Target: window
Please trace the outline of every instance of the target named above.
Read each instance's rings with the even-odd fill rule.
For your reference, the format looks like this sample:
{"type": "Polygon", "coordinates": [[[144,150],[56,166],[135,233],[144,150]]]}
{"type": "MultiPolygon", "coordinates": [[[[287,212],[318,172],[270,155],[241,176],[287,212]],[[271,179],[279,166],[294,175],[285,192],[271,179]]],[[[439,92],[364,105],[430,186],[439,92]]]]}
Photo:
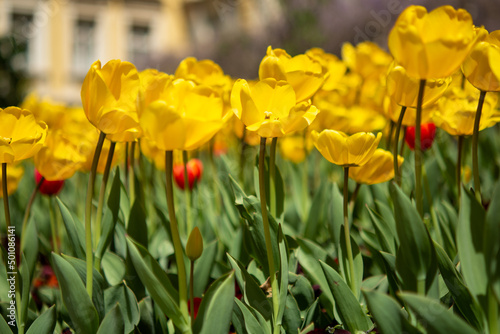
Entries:
{"type": "Polygon", "coordinates": [[[150,30],[149,26],[145,25],[133,24],[130,29],[129,33],[128,44],[128,54],[130,61],[138,67],[142,67],[146,66],[151,49],[150,44],[150,30]]]}
{"type": "Polygon", "coordinates": [[[77,76],[84,77],[91,65],[95,60],[95,22],[91,20],[78,19],[76,23],[74,34],[74,48],[73,46],[74,53],[72,58],[73,60],[73,68],[77,76]]]}
{"type": "Polygon", "coordinates": [[[16,44],[16,48],[15,53],[18,53],[13,60],[13,67],[18,70],[29,70],[31,62],[32,64],[30,42],[33,38],[36,33],[34,24],[33,23],[33,15],[28,14],[12,13],[12,21],[11,32],[16,44]]]}

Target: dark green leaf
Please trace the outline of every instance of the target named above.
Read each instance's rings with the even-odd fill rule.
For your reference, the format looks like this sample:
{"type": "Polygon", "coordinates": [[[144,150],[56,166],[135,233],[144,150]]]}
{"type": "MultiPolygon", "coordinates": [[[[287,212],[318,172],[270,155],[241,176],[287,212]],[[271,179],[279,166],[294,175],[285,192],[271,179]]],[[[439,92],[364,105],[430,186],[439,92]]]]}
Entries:
{"type": "Polygon", "coordinates": [[[125,333],[129,333],[133,331],[134,327],[138,325],[140,318],[139,308],[138,303],[133,292],[126,285],[124,281],[118,285],[109,288],[105,290],[104,295],[106,311],[110,312],[112,308],[118,305],[122,315],[122,320],[125,329],[125,333]]]}
{"type": "Polygon", "coordinates": [[[120,334],[124,333],[124,320],[118,304],[116,304],[106,315],[103,320],[96,334],[120,334]]]}
{"type": "Polygon", "coordinates": [[[85,233],[84,229],[83,224],[76,219],[74,219],[72,214],[63,202],[57,197],[56,199],[61,213],[66,230],[68,236],[73,247],[73,252],[77,258],[85,259],[85,255],[84,246],[85,242],[84,239],[85,233]]]}
{"type": "MultiPolygon", "coordinates": [[[[26,333],[27,334],[36,334],[53,333],[56,325],[57,316],[56,311],[56,307],[52,306],[42,314],[36,318],[36,319],[31,325],[26,333]]],[[[4,333],[3,329],[0,328],[1,332],[4,333]]]]}

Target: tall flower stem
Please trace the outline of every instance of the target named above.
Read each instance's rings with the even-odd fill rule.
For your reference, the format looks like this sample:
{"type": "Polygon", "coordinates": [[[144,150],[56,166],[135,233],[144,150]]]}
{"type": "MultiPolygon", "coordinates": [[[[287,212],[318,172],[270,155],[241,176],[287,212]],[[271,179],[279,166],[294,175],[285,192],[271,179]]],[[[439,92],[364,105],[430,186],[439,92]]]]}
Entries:
{"type": "Polygon", "coordinates": [[[278,137],[274,137],[272,140],[270,150],[269,168],[270,182],[269,192],[270,194],[270,212],[272,216],[276,219],[276,215],[277,211],[276,206],[276,188],[275,190],[276,184],[276,149],[278,137]]]}
{"type": "Polygon", "coordinates": [[[457,192],[458,200],[457,202],[460,207],[461,189],[461,174],[462,156],[463,146],[464,136],[459,135],[458,138],[457,151],[457,161],[456,172],[457,192]]]}
{"type": "Polygon", "coordinates": [[[244,189],[245,183],[245,172],[246,156],[246,152],[247,144],[245,140],[247,133],[247,132],[246,128],[243,128],[243,132],[241,140],[240,162],[239,179],[240,183],[244,189]]]}
{"type": "Polygon", "coordinates": [[[189,288],[190,302],[190,313],[193,320],[192,319],[192,324],[194,324],[194,319],[195,315],[194,310],[194,261],[190,261],[190,284],[189,288]]]}
{"type": "Polygon", "coordinates": [[[48,200],[49,204],[49,208],[50,224],[51,234],[53,245],[53,251],[57,254],[59,254],[58,239],[58,231],[56,225],[56,218],[54,208],[54,202],[52,196],[49,196],[48,200]]]}
{"type": "Polygon", "coordinates": [[[171,236],[174,246],[174,251],[178,273],[179,297],[179,305],[182,313],[187,319],[189,316],[187,302],[187,289],[186,270],[184,260],[184,253],[179,233],[179,231],[175,213],[173,186],[173,182],[172,178],[173,174],[173,151],[166,151],[165,156],[166,186],[166,195],[170,221],[171,236]]]}
{"type": "Polygon", "coordinates": [[[128,175],[129,179],[129,194],[130,202],[131,206],[132,206],[135,200],[135,151],[136,143],[135,141],[131,143],[130,148],[130,171],[128,175]]]}
{"type": "MultiPolygon", "coordinates": [[[[107,185],[109,178],[110,171],[116,144],[116,142],[111,142],[107,158],[100,189],[97,210],[95,228],[94,248],[96,249],[98,245],[101,234],[101,225],[103,209],[104,199],[107,185]]],[[[99,270],[98,268],[95,269],[99,270]]],[[[97,266],[97,260],[96,263],[97,266]]]]}
{"type": "Polygon", "coordinates": [[[184,176],[184,186],[185,206],[186,210],[185,211],[185,217],[186,225],[185,227],[186,231],[186,235],[189,235],[190,231],[192,231],[192,226],[191,203],[191,190],[189,184],[189,179],[187,167],[188,157],[188,153],[184,150],[182,153],[183,160],[184,176]]]}
{"type": "MultiPolygon", "coordinates": [[[[392,141],[394,130],[395,124],[392,120],[390,121],[389,134],[386,141],[386,146],[387,150],[390,150],[392,146],[392,141]]],[[[397,141],[397,136],[396,139],[397,141]]]]}
{"type": "Polygon", "coordinates": [[[271,287],[272,287],[273,312],[274,324],[274,333],[280,333],[279,325],[277,327],[278,319],[277,320],[279,305],[279,294],[278,287],[275,275],[275,269],[272,245],[268,216],[266,198],[265,175],[265,165],[266,143],[266,138],[261,136],[259,158],[259,188],[261,208],[265,239],[269,271],[271,287]]]}
{"type": "Polygon", "coordinates": [[[344,170],[344,176],[343,199],[343,204],[344,226],[344,234],[346,246],[348,260],[349,266],[349,271],[346,278],[353,294],[357,296],[354,263],[350,235],[350,230],[348,216],[348,189],[349,167],[345,165],[344,170]]]}
{"type": "Polygon", "coordinates": [[[473,167],[474,185],[475,195],[477,200],[481,203],[481,195],[479,174],[478,155],[478,143],[479,129],[481,114],[486,93],[486,91],[481,91],[476,112],[474,124],[472,142],[472,157],[473,167]]]}
{"type": "Polygon", "coordinates": [[[394,176],[395,180],[399,187],[400,185],[401,187],[401,181],[402,179],[399,173],[398,160],[398,150],[399,138],[403,120],[407,108],[406,106],[402,106],[398,120],[396,125],[396,129],[393,148],[393,154],[394,172],[394,176]]]}
{"type": "Polygon", "coordinates": [[[38,183],[37,183],[35,188],[32,193],[26,207],[22,225],[20,245],[22,251],[23,250],[25,245],[25,238],[27,226],[32,206],[36,197],[36,195],[45,179],[43,176],[42,177],[38,183]]]}
{"type": "Polygon", "coordinates": [[[91,167],[90,174],[87,191],[85,214],[85,227],[86,249],[86,287],[88,295],[92,300],[93,268],[93,259],[92,236],[92,227],[91,223],[92,209],[92,202],[94,190],[94,186],[95,182],[98,163],[104,142],[106,135],[105,133],[101,132],[96,147],[91,167]]]}
{"type": "Polygon", "coordinates": [[[423,99],[425,87],[426,80],[421,78],[417,100],[415,134],[415,142],[414,146],[415,156],[415,179],[416,177],[415,195],[417,210],[421,218],[423,217],[423,204],[422,181],[422,165],[423,163],[421,145],[421,129],[422,109],[423,99]]]}
{"type": "MultiPolygon", "coordinates": [[[[8,230],[11,225],[11,221],[9,205],[8,197],[7,178],[7,163],[2,163],[2,186],[4,209],[6,225],[6,231],[9,231],[8,230]]],[[[6,249],[9,247],[5,247],[6,249]]]]}

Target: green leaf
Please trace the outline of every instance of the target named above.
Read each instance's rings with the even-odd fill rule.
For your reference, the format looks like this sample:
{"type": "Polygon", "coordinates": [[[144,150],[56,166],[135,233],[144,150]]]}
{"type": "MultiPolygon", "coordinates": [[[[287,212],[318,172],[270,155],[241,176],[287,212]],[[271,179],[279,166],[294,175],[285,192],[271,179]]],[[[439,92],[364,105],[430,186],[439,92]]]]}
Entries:
{"type": "Polygon", "coordinates": [[[23,251],[24,255],[25,255],[28,266],[29,272],[32,273],[34,272],[38,259],[39,253],[39,244],[38,233],[37,229],[36,224],[33,217],[31,223],[27,225],[26,231],[21,232],[27,235],[24,236],[25,240],[29,240],[29,242],[26,242],[23,251]]]}
{"type": "Polygon", "coordinates": [[[285,311],[287,300],[288,284],[289,280],[288,275],[288,251],[286,243],[281,226],[279,223],[278,230],[278,238],[280,257],[278,278],[279,288],[279,304],[277,318],[275,324],[279,327],[282,323],[282,318],[285,311]]]}
{"type": "Polygon", "coordinates": [[[368,308],[376,323],[377,331],[383,334],[402,333],[415,334],[420,333],[417,329],[410,324],[407,319],[408,315],[403,312],[400,305],[391,297],[383,293],[372,291],[362,290],[363,294],[367,302],[368,308]]]}
{"type": "Polygon", "coordinates": [[[194,321],[193,330],[193,334],[225,334],[229,332],[234,296],[234,271],[229,273],[218,278],[209,288],[202,299],[196,320],[194,321]]]}
{"type": "Polygon", "coordinates": [[[164,314],[168,316],[181,331],[186,331],[190,329],[189,320],[181,312],[178,306],[178,293],[172,285],[168,277],[159,265],[143,247],[135,243],[127,236],[127,244],[133,264],[142,282],[149,292],[152,298],[160,308],[164,314]]]}
{"type": "Polygon", "coordinates": [[[376,235],[382,249],[384,251],[391,254],[396,255],[396,248],[398,243],[397,240],[397,232],[392,230],[385,220],[384,217],[377,214],[371,209],[367,205],[366,207],[367,209],[375,230],[376,235]]]}
{"type": "Polygon", "coordinates": [[[484,236],[484,246],[486,263],[486,267],[491,287],[499,303],[500,303],[500,243],[498,242],[500,239],[500,225],[498,222],[500,215],[500,182],[497,182],[486,217],[486,222],[484,236]]]}
{"type": "Polygon", "coordinates": [[[204,249],[201,257],[195,262],[194,271],[194,277],[196,278],[194,281],[194,296],[201,297],[206,289],[208,283],[210,279],[211,272],[215,259],[217,251],[217,240],[214,240],[207,245],[204,249]]]}
{"type": "MultiPolygon", "coordinates": [[[[3,316],[0,316],[0,332],[2,333],[9,334],[13,334],[13,333],[9,325],[3,316]]],[[[12,320],[13,324],[13,326],[16,326],[18,324],[14,321],[16,320],[12,320]]],[[[10,323],[10,320],[9,321],[10,323]]]]}
{"type": "Polygon", "coordinates": [[[85,233],[84,229],[83,224],[76,219],[74,219],[72,214],[63,202],[56,196],[57,203],[60,209],[61,215],[62,215],[67,234],[70,240],[70,244],[73,245],[73,252],[77,258],[85,259],[85,252],[84,247],[85,243],[84,239],[85,233]]]}
{"type": "Polygon", "coordinates": [[[266,321],[270,320],[272,312],[272,307],[269,301],[262,290],[252,276],[248,274],[248,273],[244,266],[238,261],[231,256],[232,255],[227,254],[230,264],[232,268],[235,272],[235,276],[238,284],[243,294],[243,298],[246,303],[253,308],[258,312],[264,317],[266,321]]]}
{"type": "Polygon", "coordinates": [[[297,275],[291,272],[288,273],[290,287],[289,290],[294,297],[298,304],[300,311],[306,311],[315,301],[315,297],[313,288],[310,281],[306,277],[302,275],[297,275]]]}
{"type": "Polygon", "coordinates": [[[341,321],[344,327],[353,333],[360,331],[367,331],[373,327],[372,323],[361,307],[356,297],[338,273],[324,262],[320,261],[320,264],[328,284],[330,290],[336,302],[336,308],[341,321]]]}
{"type": "Polygon", "coordinates": [[[118,285],[109,288],[105,290],[104,295],[106,309],[109,313],[114,306],[118,305],[122,316],[122,322],[125,329],[125,333],[129,333],[133,331],[134,327],[138,325],[140,319],[139,306],[134,294],[130,288],[123,282],[118,285]]]}
{"type": "Polygon", "coordinates": [[[128,220],[127,233],[128,235],[132,236],[135,241],[140,244],[147,249],[148,245],[148,230],[146,222],[146,214],[144,208],[142,204],[139,200],[135,200],[130,211],[130,215],[128,220]]]}
{"type": "MultiPolygon", "coordinates": [[[[280,171],[277,165],[275,165],[275,187],[276,209],[276,217],[272,217],[276,220],[279,220],[282,215],[284,211],[284,186],[283,179],[281,175],[280,171]]],[[[267,155],[265,158],[265,169],[264,176],[265,180],[266,198],[269,207],[270,199],[270,185],[269,162],[270,158],[267,155]]],[[[254,169],[254,185],[256,192],[256,196],[260,199],[259,190],[259,183],[258,156],[256,158],[256,165],[254,169]]]]}
{"type": "Polygon", "coordinates": [[[341,237],[341,227],[344,223],[343,212],[343,196],[340,191],[337,184],[333,183],[332,194],[331,200],[329,206],[328,217],[329,229],[330,233],[335,245],[339,245],[341,237]]]}
{"type": "Polygon", "coordinates": [[[301,329],[305,329],[308,325],[312,323],[313,321],[317,316],[320,311],[319,308],[319,304],[317,298],[306,311],[303,318],[303,321],[301,329]]]}
{"type": "Polygon", "coordinates": [[[305,274],[314,284],[318,284],[321,288],[323,292],[320,297],[320,300],[332,318],[334,314],[335,302],[332,293],[328,287],[328,283],[318,260],[327,261],[328,257],[328,253],[322,248],[313,242],[306,239],[297,239],[297,241],[300,246],[297,255],[300,264],[305,274]]]}
{"type": "Polygon", "coordinates": [[[104,276],[110,285],[116,285],[120,283],[124,279],[126,270],[124,260],[120,257],[114,253],[109,251],[104,254],[102,262],[102,267],[104,276]]]}
{"type": "Polygon", "coordinates": [[[482,331],[483,327],[482,323],[483,315],[481,309],[468,289],[464,284],[460,275],[442,247],[436,243],[434,245],[436,252],[439,267],[443,280],[446,285],[458,308],[468,322],[474,327],[482,331]]]}
{"type": "Polygon", "coordinates": [[[425,291],[420,291],[423,293],[429,289],[434,279],[437,269],[434,251],[433,250],[430,237],[417,211],[408,198],[397,185],[391,182],[389,187],[391,196],[393,200],[395,213],[397,233],[400,242],[400,246],[396,258],[396,268],[402,279],[403,284],[406,290],[417,291],[418,282],[425,281],[425,291]]]}
{"type": "Polygon", "coordinates": [[[392,293],[395,294],[395,292],[400,290],[400,281],[398,276],[396,272],[396,258],[394,255],[380,251],[379,253],[382,257],[385,271],[389,284],[390,288],[392,289],[392,293]]]}
{"type": "Polygon", "coordinates": [[[124,333],[124,322],[123,316],[117,303],[106,315],[103,320],[98,330],[97,334],[120,334],[124,333]]]}
{"type": "MultiPolygon", "coordinates": [[[[22,300],[21,309],[21,322],[26,325],[28,317],[28,307],[30,300],[31,293],[30,295],[31,278],[28,266],[20,264],[19,270],[21,275],[22,288],[21,293],[21,302],[22,300]]],[[[27,263],[24,254],[21,254],[21,263],[27,263]]]]}
{"type": "MultiPolygon", "coordinates": [[[[56,325],[57,315],[55,306],[52,306],[42,314],[36,318],[36,319],[31,325],[25,334],[53,333],[56,325]]],[[[5,333],[3,327],[2,329],[0,325],[0,332],[5,333]]]]}
{"type": "Polygon", "coordinates": [[[322,183],[316,192],[313,198],[311,207],[308,214],[306,223],[303,226],[303,236],[306,238],[312,239],[316,237],[320,228],[320,227],[324,225],[326,205],[330,204],[329,203],[328,199],[330,194],[328,192],[331,188],[330,183],[322,183]]]}
{"type": "Polygon", "coordinates": [[[297,302],[291,294],[286,294],[285,292],[286,299],[284,307],[283,323],[283,327],[286,333],[298,333],[301,327],[302,323],[301,314],[297,302]]]}
{"type": "Polygon", "coordinates": [[[454,333],[467,334],[476,334],[479,333],[469,326],[466,322],[435,300],[422,296],[409,293],[401,293],[400,297],[420,318],[420,322],[428,334],[454,333]]]}
{"type": "Polygon", "coordinates": [[[62,298],[72,322],[76,333],[87,334],[91,334],[96,333],[99,323],[99,319],[98,314],[88,295],[84,285],[79,275],[73,266],[66,260],[60,256],[52,252],[52,261],[54,270],[61,290],[62,298]]]}
{"type": "Polygon", "coordinates": [[[472,294],[477,299],[484,310],[487,310],[487,299],[488,281],[484,250],[485,212],[483,208],[469,191],[466,190],[462,192],[458,226],[456,235],[458,253],[461,263],[461,269],[464,280],[469,290],[472,294]]]}
{"type": "Polygon", "coordinates": [[[240,331],[237,330],[238,333],[247,333],[272,334],[270,322],[266,321],[261,314],[249,306],[241,302],[239,299],[235,298],[235,309],[233,310],[233,314],[232,321],[234,324],[239,323],[240,331]]]}
{"type": "MultiPolygon", "coordinates": [[[[105,315],[104,298],[105,281],[101,274],[94,268],[93,271],[93,284],[92,301],[100,319],[103,319],[104,315],[105,315]]],[[[72,257],[63,254],[62,257],[71,264],[78,274],[82,282],[85,282],[86,278],[86,262],[82,260],[72,257]]]]}

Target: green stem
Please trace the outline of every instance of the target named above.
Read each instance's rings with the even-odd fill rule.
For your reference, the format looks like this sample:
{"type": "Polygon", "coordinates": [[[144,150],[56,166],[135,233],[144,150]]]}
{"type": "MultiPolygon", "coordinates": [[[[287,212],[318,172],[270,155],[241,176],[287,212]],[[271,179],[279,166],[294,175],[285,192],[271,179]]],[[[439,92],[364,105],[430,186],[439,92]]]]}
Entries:
{"type": "Polygon", "coordinates": [[[194,324],[194,320],[195,315],[194,310],[194,261],[190,261],[190,285],[189,289],[190,299],[190,312],[192,319],[192,324],[194,324]]]}
{"type": "MultiPolygon", "coordinates": [[[[403,134],[402,145],[400,147],[399,151],[399,155],[403,157],[404,156],[404,152],[405,148],[404,142],[406,135],[407,131],[407,127],[405,126],[403,126],[403,134]]],[[[400,170],[400,175],[402,178],[402,170],[400,170]]]]}
{"type": "MultiPolygon", "coordinates": [[[[116,142],[111,142],[107,158],[102,180],[99,195],[97,210],[95,228],[94,249],[98,249],[97,248],[101,234],[101,225],[103,209],[104,199],[110,171],[116,144],[116,142]]],[[[99,270],[98,268],[95,269],[99,270]]]]}
{"type": "Polygon", "coordinates": [[[464,136],[459,135],[458,137],[457,152],[458,150],[457,156],[456,177],[457,184],[457,188],[458,206],[460,206],[461,188],[461,174],[462,156],[463,146],[464,136]]]}
{"type": "Polygon", "coordinates": [[[25,245],[25,237],[27,229],[27,225],[31,211],[31,208],[34,202],[37,193],[45,179],[43,176],[42,177],[38,183],[37,183],[35,188],[32,193],[26,207],[22,225],[20,245],[22,251],[23,250],[25,245]]]}
{"type": "Polygon", "coordinates": [[[126,142],[125,145],[125,186],[128,191],[129,189],[129,168],[130,164],[129,157],[129,142],[126,142]]]}
{"type": "Polygon", "coordinates": [[[349,267],[349,273],[345,276],[352,291],[355,296],[358,296],[356,284],[354,264],[350,235],[350,230],[348,218],[348,187],[349,171],[349,167],[345,165],[344,170],[344,176],[343,199],[343,204],[344,226],[344,234],[348,259],[349,267]]]}
{"type": "Polygon", "coordinates": [[[93,261],[92,238],[92,227],[91,223],[92,207],[92,201],[93,197],[96,174],[98,163],[106,135],[105,133],[101,132],[96,147],[92,163],[88,185],[86,201],[85,216],[85,226],[86,248],[86,286],[90,299],[92,299],[93,269],[93,261]]]}
{"type": "Polygon", "coordinates": [[[270,150],[269,168],[270,180],[270,212],[272,216],[276,219],[276,192],[276,150],[277,142],[278,138],[274,137],[272,140],[270,150]]]}
{"type": "Polygon", "coordinates": [[[267,256],[272,294],[273,306],[274,330],[279,330],[277,315],[279,308],[279,292],[277,288],[277,283],[275,275],[275,269],[272,245],[268,216],[266,199],[265,176],[265,165],[266,143],[266,138],[261,136],[259,158],[259,187],[262,216],[265,238],[267,256]]]}
{"type": "MultiPolygon", "coordinates": [[[[301,216],[303,222],[306,222],[308,216],[309,200],[309,181],[308,177],[309,175],[308,153],[307,151],[306,132],[305,130],[302,137],[304,148],[304,159],[302,169],[302,218],[301,216]]],[[[318,169],[320,168],[315,168],[318,169]]]]}
{"type": "Polygon", "coordinates": [[[49,196],[49,209],[50,223],[51,233],[53,245],[53,251],[57,254],[59,254],[58,239],[57,235],[58,235],[57,229],[56,226],[56,221],[54,207],[54,202],[52,196],[49,196]]]}
{"type": "Polygon", "coordinates": [[[183,159],[184,175],[184,190],[185,204],[186,226],[185,224],[186,231],[186,235],[189,235],[190,231],[192,231],[192,227],[191,204],[191,191],[189,183],[188,171],[187,169],[188,155],[187,151],[183,151],[182,154],[183,159]]]}
{"type": "Polygon", "coordinates": [[[356,186],[349,201],[349,212],[353,213],[355,203],[360,189],[362,184],[360,183],[356,183],[356,186]]]}
{"type": "Polygon", "coordinates": [[[173,187],[172,175],[173,173],[173,151],[166,151],[165,156],[166,186],[166,194],[170,223],[171,235],[174,246],[174,252],[176,260],[178,273],[179,297],[179,307],[181,312],[187,320],[189,317],[187,302],[187,287],[186,272],[184,260],[184,254],[179,232],[175,211],[173,187]]]}
{"type": "Polygon", "coordinates": [[[425,296],[426,294],[426,283],[425,279],[420,278],[418,279],[417,280],[417,293],[420,295],[425,296]]]}
{"type": "MultiPolygon", "coordinates": [[[[11,225],[11,220],[10,213],[8,196],[7,177],[7,163],[2,163],[2,185],[3,197],[4,209],[6,225],[6,230],[8,234],[8,230],[11,225]]],[[[5,245],[5,249],[8,249],[7,245],[5,245]]]]}
{"type": "Polygon", "coordinates": [[[402,178],[400,174],[399,175],[398,156],[398,150],[399,138],[403,120],[407,108],[406,106],[402,106],[398,120],[396,125],[396,129],[394,141],[393,152],[394,174],[395,181],[399,185],[397,186],[401,186],[402,178]]]}
{"type": "Polygon", "coordinates": [[[417,101],[416,117],[415,134],[415,142],[414,146],[415,152],[415,176],[416,180],[415,195],[417,210],[421,218],[423,217],[423,204],[422,181],[422,165],[423,163],[421,145],[421,129],[422,107],[426,80],[421,78],[419,89],[417,101]]]}
{"type": "Polygon", "coordinates": [[[392,146],[392,141],[394,130],[395,123],[391,120],[390,123],[389,134],[386,141],[386,149],[389,150],[392,146]]]}
{"type": "Polygon", "coordinates": [[[218,188],[219,178],[214,157],[214,142],[213,144],[214,139],[212,139],[212,140],[209,151],[209,157],[210,165],[212,172],[212,189],[215,201],[216,207],[216,213],[217,215],[221,213],[221,198],[219,194],[218,188]]]}
{"type": "Polygon", "coordinates": [[[472,153],[473,167],[474,185],[476,198],[481,204],[481,195],[479,174],[478,157],[478,144],[479,128],[482,109],[486,93],[486,91],[481,91],[479,99],[476,113],[475,117],[473,133],[472,142],[472,153]]]}
{"type": "Polygon", "coordinates": [[[130,146],[130,172],[128,176],[129,176],[129,191],[130,205],[132,206],[135,200],[135,150],[136,142],[132,142],[130,146]]]}
{"type": "Polygon", "coordinates": [[[246,152],[247,145],[245,140],[247,132],[246,128],[244,126],[242,135],[241,142],[240,163],[239,178],[242,188],[244,189],[245,185],[245,174],[246,154],[245,150],[246,152]]]}

